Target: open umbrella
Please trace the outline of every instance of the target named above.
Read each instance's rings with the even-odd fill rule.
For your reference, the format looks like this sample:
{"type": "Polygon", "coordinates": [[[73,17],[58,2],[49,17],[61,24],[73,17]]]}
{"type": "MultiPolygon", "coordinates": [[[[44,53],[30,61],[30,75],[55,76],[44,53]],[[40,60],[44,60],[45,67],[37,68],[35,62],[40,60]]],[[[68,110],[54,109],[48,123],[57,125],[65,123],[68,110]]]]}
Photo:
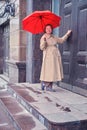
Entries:
{"type": "Polygon", "coordinates": [[[36,11],[34,12],[30,15],[26,17],[22,20],[23,30],[29,31],[30,32],[34,34],[37,34],[43,32],[45,27],[47,24],[51,24],[53,28],[55,28],[59,26],[60,24],[60,20],[61,20],[60,16],[58,16],[50,11],[36,11]]]}

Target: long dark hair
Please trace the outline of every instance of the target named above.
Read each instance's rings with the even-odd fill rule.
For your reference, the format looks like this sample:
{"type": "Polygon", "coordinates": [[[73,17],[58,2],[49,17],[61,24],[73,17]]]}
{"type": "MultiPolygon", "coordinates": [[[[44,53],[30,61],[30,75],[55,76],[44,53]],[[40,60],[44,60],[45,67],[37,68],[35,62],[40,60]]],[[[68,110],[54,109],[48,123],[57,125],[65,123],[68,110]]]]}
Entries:
{"type": "Polygon", "coordinates": [[[46,33],[46,27],[49,26],[51,27],[52,31],[53,34],[53,26],[51,24],[47,24],[44,29],[44,33],[46,33]]]}

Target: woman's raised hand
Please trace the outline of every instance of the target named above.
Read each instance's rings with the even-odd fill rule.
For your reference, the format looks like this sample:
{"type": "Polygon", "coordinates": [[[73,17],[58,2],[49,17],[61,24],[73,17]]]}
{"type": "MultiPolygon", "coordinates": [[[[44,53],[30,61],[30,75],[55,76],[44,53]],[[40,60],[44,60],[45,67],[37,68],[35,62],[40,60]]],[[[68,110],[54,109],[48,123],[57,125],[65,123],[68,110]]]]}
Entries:
{"type": "Polygon", "coordinates": [[[66,36],[70,36],[72,32],[72,30],[68,30],[66,34],[68,35],[66,36]]]}

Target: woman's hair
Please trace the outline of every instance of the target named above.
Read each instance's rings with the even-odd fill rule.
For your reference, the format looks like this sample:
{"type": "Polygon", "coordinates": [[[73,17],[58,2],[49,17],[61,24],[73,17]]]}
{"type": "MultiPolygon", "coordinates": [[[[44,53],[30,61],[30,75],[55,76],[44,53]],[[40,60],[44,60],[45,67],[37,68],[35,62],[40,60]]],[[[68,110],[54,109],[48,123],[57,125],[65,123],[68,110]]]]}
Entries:
{"type": "Polygon", "coordinates": [[[52,31],[53,34],[53,26],[51,24],[47,24],[44,29],[44,33],[46,33],[46,27],[49,26],[51,27],[52,31]]]}

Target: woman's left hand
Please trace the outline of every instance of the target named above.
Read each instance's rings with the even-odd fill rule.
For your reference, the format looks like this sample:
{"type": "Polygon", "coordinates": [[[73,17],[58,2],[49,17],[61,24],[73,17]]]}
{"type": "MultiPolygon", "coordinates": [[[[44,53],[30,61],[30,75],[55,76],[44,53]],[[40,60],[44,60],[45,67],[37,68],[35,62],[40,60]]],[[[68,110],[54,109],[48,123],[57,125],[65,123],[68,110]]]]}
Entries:
{"type": "Polygon", "coordinates": [[[68,30],[67,33],[68,36],[70,36],[72,32],[72,30],[68,30]]]}

